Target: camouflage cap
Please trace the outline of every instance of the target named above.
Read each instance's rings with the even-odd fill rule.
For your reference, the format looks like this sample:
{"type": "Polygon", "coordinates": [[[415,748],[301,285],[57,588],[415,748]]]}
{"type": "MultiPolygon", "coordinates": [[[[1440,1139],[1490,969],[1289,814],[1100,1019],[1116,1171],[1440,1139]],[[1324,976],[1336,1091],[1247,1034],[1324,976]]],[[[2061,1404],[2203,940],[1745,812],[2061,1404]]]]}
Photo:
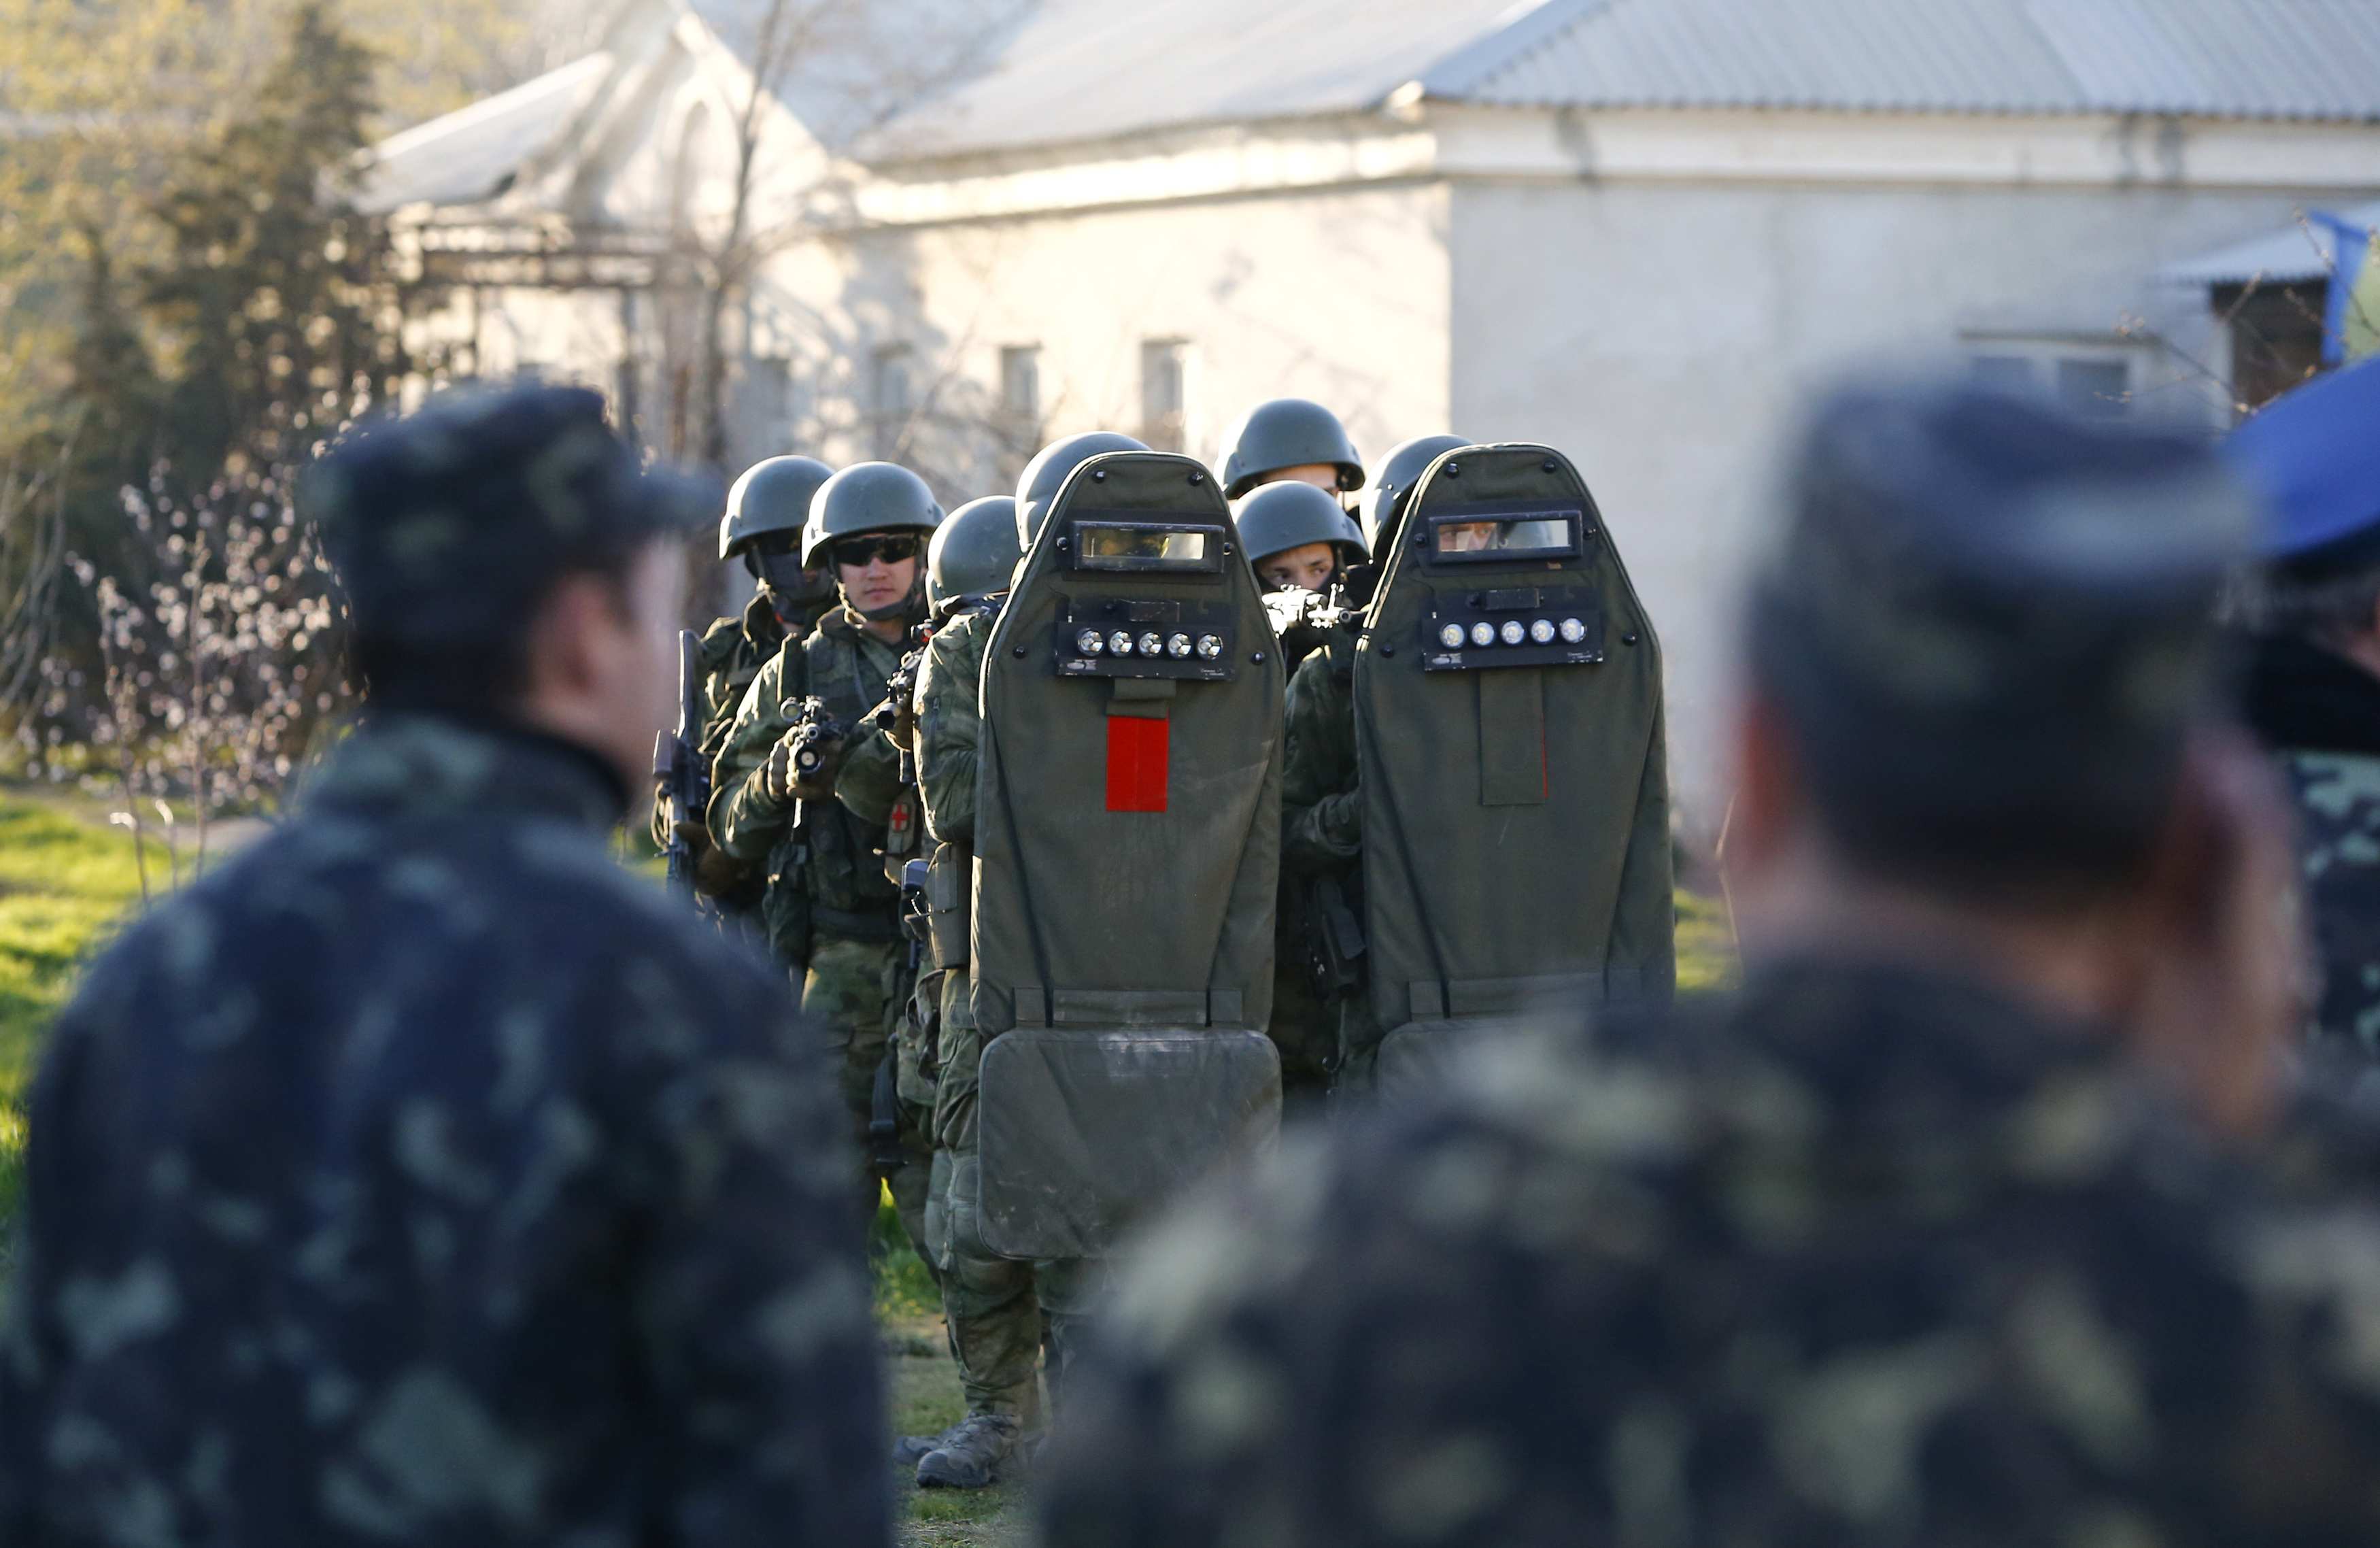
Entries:
{"type": "Polygon", "coordinates": [[[2019,872],[2010,856],[2054,849],[2062,866],[2087,871],[2136,856],[2168,811],[2187,727],[2216,702],[2214,605],[2226,571],[2246,554],[2254,506],[2198,438],[2085,424],[2040,406],[1960,383],[1883,384],[1839,391],[1819,408],[1798,450],[1778,542],[1754,580],[1748,643],[1752,675],[1786,721],[1828,826],[1870,859],[1922,842],[1933,861],[2019,872]]]}
{"type": "Polygon", "coordinates": [[[346,589],[358,635],[425,649],[466,647],[495,640],[561,576],[653,541],[707,527],[721,507],[715,481],[640,468],[636,453],[607,426],[601,395],[575,387],[457,388],[438,394],[414,413],[370,425],[309,468],[300,487],[301,506],[322,529],[326,550],[346,589]]]}

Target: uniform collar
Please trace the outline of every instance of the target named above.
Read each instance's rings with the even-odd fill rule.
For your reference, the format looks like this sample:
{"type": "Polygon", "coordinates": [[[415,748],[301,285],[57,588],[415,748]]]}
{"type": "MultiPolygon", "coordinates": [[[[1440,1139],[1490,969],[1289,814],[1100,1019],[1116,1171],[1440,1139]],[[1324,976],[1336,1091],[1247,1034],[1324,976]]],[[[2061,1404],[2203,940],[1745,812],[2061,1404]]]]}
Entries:
{"type": "Polygon", "coordinates": [[[581,745],[517,725],[444,713],[369,711],[307,781],[299,798],[306,807],[406,817],[492,813],[560,819],[604,833],[625,818],[629,795],[610,765],[581,745]]]}
{"type": "Polygon", "coordinates": [[[1879,1134],[1925,1121],[1927,1103],[1912,1099],[1917,1091],[1935,1091],[1970,1110],[2022,1104],[2046,1084],[2070,1078],[2119,1077],[2125,1067],[2119,1040],[2109,1030],[2039,1006],[1985,979],[1924,966],[1847,955],[1789,957],[1752,969],[1726,1019],[1737,1034],[1797,1069],[1813,1084],[1834,1094],[1844,1127],[1879,1134]]]}
{"type": "Polygon", "coordinates": [[[2263,637],[2253,641],[2249,653],[2246,696],[2249,723],[2261,740],[2274,750],[2380,755],[2380,679],[2342,655],[2305,640],[2288,637],[2263,637]]]}

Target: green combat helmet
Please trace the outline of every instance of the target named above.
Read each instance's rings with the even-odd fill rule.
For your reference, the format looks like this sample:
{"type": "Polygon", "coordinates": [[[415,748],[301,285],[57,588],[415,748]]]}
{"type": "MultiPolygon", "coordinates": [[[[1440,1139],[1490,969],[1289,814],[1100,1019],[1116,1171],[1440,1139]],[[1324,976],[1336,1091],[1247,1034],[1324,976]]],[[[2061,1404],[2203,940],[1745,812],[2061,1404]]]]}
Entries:
{"type": "Polygon", "coordinates": [[[747,550],[756,539],[771,532],[798,531],[805,526],[813,496],[834,471],[822,462],[801,456],[778,456],[756,463],[740,475],[729,490],[725,513],[719,527],[719,556],[722,562],[747,550]]]}
{"type": "Polygon", "coordinates": [[[1009,495],[981,496],[957,508],[937,528],[929,548],[927,575],[929,607],[938,615],[969,601],[1009,590],[1021,553],[1015,518],[1016,501],[1009,495]]]}
{"type": "Polygon", "coordinates": [[[1329,465],[1337,467],[1339,487],[1343,491],[1361,489],[1366,478],[1361,459],[1340,421],[1328,408],[1305,399],[1281,398],[1263,402],[1248,412],[1228,438],[1222,472],[1226,498],[1236,500],[1259,484],[1268,474],[1300,466],[1329,465]]]}
{"type": "Polygon", "coordinates": [[[1366,532],[1373,551],[1379,552],[1393,536],[1394,526],[1409,494],[1433,462],[1443,455],[1473,444],[1457,435],[1441,433],[1409,439],[1390,450],[1362,496],[1362,510],[1366,532]]]}
{"type": "Polygon", "coordinates": [[[1369,545],[1354,520],[1330,494],[1305,482],[1285,481],[1262,486],[1251,493],[1237,512],[1235,519],[1244,551],[1252,564],[1258,564],[1270,555],[1310,544],[1328,543],[1337,549],[1342,566],[1369,557],[1369,545]]]}
{"type": "MultiPolygon", "coordinates": [[[[830,566],[832,546],[842,539],[867,534],[916,533],[921,549],[927,537],[941,525],[943,512],[929,486],[915,472],[888,462],[864,462],[840,470],[820,486],[813,497],[803,536],[803,563],[812,568],[830,566]]],[[[918,581],[903,609],[911,609],[922,600],[924,565],[918,566],[918,581]]],[[[899,610],[879,610],[885,616],[896,616],[899,610]]]]}
{"type": "Polygon", "coordinates": [[[805,567],[801,555],[801,534],[814,494],[833,473],[826,464],[806,457],[780,456],[759,461],[746,470],[731,487],[719,531],[719,557],[723,561],[741,554],[747,571],[787,603],[823,603],[832,596],[832,579],[805,567]],[[777,542],[762,541],[784,533],[777,542]]]}
{"type": "Polygon", "coordinates": [[[1094,431],[1065,437],[1042,448],[1021,473],[1015,497],[1017,526],[1021,547],[1030,548],[1051,505],[1072,472],[1091,457],[1111,452],[1149,450],[1143,442],[1120,433],[1094,431]]]}

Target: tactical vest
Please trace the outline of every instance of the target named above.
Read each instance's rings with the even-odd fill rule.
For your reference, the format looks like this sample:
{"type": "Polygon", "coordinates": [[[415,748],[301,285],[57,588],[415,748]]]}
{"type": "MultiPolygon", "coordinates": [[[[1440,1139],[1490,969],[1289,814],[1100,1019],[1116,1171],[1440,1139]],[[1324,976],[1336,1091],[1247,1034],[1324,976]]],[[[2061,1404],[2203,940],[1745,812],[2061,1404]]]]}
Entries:
{"type": "Polygon", "coordinates": [[[1264,1034],[1271,994],[1284,676],[1257,585],[1212,476],[1188,457],[1126,451],[1087,460],[1061,489],[988,644],[983,670],[971,936],[972,1006],[987,1041],[980,1083],[980,1216],[985,1242],[1008,1257],[1066,1260],[1102,1255],[1128,1224],[1229,1154],[1269,1140],[1279,1121],[1279,1061],[1264,1034]]]}
{"type": "Polygon", "coordinates": [[[1353,690],[1362,811],[1369,985],[1381,1083],[1395,1085],[1427,1068],[1466,1031],[1609,999],[1669,993],[1674,983],[1673,907],[1659,645],[1594,500],[1569,460],[1541,445],[1493,445],[1447,454],[1426,473],[1385,555],[1378,593],[1354,654],[1353,690]]]}

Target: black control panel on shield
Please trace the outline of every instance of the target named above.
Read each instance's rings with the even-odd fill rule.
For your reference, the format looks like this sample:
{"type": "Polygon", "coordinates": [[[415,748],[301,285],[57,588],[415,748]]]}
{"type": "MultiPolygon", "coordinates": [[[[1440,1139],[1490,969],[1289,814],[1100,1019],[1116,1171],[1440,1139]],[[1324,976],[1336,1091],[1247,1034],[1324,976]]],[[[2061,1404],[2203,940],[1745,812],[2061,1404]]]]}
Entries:
{"type": "Polygon", "coordinates": [[[1235,614],[1224,566],[1232,552],[1225,529],[1210,520],[1086,513],[1074,518],[1057,543],[1070,570],[1126,582],[1112,593],[1104,588],[1064,595],[1052,627],[1053,659],[1060,676],[1229,680],[1235,676],[1235,614]],[[1135,578],[1213,586],[1214,600],[1130,594],[1129,580],[1135,578]]]}
{"type": "Polygon", "coordinates": [[[1523,586],[1439,594],[1422,624],[1423,664],[1425,671],[1462,671],[1507,667],[1596,664],[1604,661],[1604,619],[1594,588],[1523,586]]]}

